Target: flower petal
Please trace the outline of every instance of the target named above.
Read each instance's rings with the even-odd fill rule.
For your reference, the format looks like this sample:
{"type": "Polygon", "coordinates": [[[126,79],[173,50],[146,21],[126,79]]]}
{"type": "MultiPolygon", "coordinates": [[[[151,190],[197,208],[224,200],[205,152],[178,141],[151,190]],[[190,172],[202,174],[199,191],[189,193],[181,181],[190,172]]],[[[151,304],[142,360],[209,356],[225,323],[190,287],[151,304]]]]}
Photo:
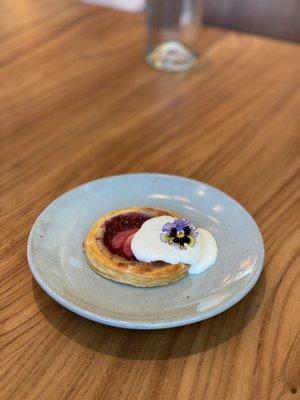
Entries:
{"type": "Polygon", "coordinates": [[[186,221],[181,219],[175,219],[174,223],[176,227],[177,231],[178,229],[179,231],[184,229],[187,225],[186,221]]]}
{"type": "Polygon", "coordinates": [[[163,232],[167,232],[172,231],[170,230],[174,228],[177,229],[175,224],[175,220],[173,223],[167,223],[163,226],[162,230],[163,232]]]}

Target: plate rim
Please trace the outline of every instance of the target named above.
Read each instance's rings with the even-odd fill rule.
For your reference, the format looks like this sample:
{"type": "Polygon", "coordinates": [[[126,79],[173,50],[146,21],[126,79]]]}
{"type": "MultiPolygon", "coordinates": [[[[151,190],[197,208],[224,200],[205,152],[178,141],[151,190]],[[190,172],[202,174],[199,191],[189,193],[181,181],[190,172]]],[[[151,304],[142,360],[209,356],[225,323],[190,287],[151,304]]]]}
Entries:
{"type": "Polygon", "coordinates": [[[225,311],[235,305],[251,291],[257,282],[263,270],[265,258],[265,248],[262,234],[256,222],[252,216],[239,202],[229,195],[219,189],[204,182],[194,179],[182,176],[158,173],[144,172],[140,173],[132,173],[107,176],[86,182],[71,189],[65,192],[53,200],[40,212],[33,225],[28,236],[27,247],[27,258],[29,267],[34,278],[41,288],[52,298],[62,306],[81,316],[99,323],[119,328],[147,330],[162,329],[170,328],[192,324],[215,316],[225,311]],[[199,315],[192,317],[181,317],[168,320],[167,319],[155,322],[147,321],[131,321],[100,315],[78,306],[67,300],[48,286],[39,273],[34,264],[31,246],[33,242],[33,238],[34,232],[40,220],[49,207],[51,207],[55,202],[69,194],[73,191],[96,182],[106,180],[132,176],[145,176],[149,176],[176,179],[182,180],[203,186],[218,192],[232,201],[247,214],[257,230],[259,241],[258,243],[261,247],[261,261],[251,279],[242,290],[239,291],[227,301],[211,310],[199,313],[199,315]]]}

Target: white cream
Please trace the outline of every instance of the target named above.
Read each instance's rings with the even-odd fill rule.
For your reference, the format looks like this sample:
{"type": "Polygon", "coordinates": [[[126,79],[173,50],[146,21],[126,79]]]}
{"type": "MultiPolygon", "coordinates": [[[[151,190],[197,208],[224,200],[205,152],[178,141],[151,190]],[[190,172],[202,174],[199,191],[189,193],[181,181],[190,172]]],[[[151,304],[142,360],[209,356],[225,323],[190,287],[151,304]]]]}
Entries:
{"type": "Polygon", "coordinates": [[[193,247],[188,247],[183,250],[177,246],[172,244],[170,245],[162,241],[160,237],[162,231],[162,227],[167,223],[174,222],[175,218],[168,216],[161,216],[152,218],[143,223],[143,224],[139,230],[134,236],[131,243],[131,248],[134,255],[139,261],[149,262],[156,261],[163,261],[170,264],[184,263],[190,265],[189,274],[197,274],[202,272],[214,264],[216,260],[218,251],[215,239],[214,238],[211,233],[204,229],[198,228],[197,230],[198,234],[195,239],[195,243],[193,247]]]}

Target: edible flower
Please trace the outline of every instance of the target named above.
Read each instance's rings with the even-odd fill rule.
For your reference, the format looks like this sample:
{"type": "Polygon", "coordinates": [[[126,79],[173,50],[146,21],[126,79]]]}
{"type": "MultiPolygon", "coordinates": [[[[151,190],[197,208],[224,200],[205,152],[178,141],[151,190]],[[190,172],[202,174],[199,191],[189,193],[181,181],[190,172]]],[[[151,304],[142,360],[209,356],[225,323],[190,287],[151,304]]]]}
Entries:
{"type": "Polygon", "coordinates": [[[190,221],[182,219],[176,219],[171,223],[166,223],[162,228],[162,232],[160,236],[161,240],[169,245],[173,244],[179,246],[183,250],[189,247],[193,247],[195,243],[195,238],[197,237],[198,233],[194,224],[190,221]]]}

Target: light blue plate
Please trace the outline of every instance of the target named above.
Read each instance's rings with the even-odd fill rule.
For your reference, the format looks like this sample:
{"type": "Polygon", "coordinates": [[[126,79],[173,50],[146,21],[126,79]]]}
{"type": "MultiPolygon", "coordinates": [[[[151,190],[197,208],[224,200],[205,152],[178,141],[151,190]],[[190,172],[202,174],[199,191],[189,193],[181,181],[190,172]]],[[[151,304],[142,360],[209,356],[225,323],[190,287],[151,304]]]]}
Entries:
{"type": "Polygon", "coordinates": [[[66,193],[54,201],[40,214],[33,227],[28,240],[28,259],[31,270],[37,282],[55,300],[67,308],[82,316],[98,322],[114,326],[137,329],[155,329],[179,326],[196,322],[213,316],[231,307],[245,296],[255,284],[263,268],[264,252],[263,240],[257,225],[245,209],[233,199],[217,189],[200,182],[180,177],[156,174],[129,174],[100,179],[80,186],[66,193]],[[208,230],[215,236],[219,250],[218,258],[215,264],[203,274],[188,276],[176,283],[156,288],[138,288],[110,281],[94,273],[87,264],[82,251],[82,243],[92,223],[110,210],[131,206],[149,206],[165,208],[178,212],[208,230]]]}

